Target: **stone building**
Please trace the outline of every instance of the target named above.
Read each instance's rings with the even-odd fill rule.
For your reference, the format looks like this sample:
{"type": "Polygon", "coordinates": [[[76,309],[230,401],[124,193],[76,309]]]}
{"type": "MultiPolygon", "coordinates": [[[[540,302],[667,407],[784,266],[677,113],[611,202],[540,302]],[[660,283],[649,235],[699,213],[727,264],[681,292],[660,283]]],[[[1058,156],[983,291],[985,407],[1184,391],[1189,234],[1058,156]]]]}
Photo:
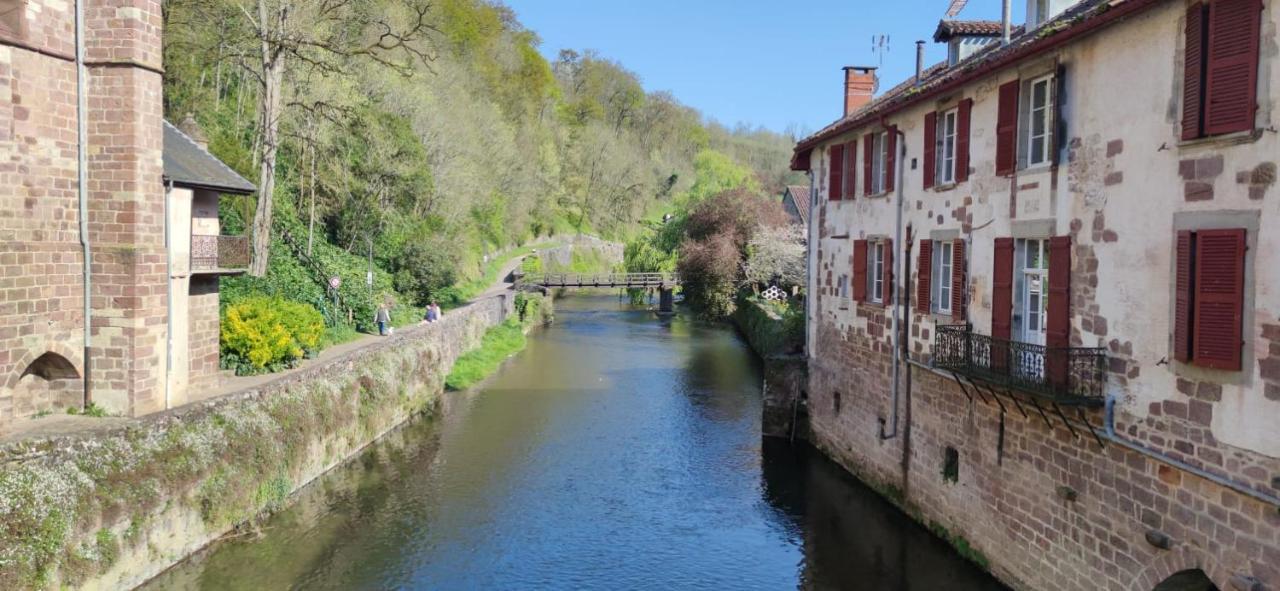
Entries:
{"type": "Polygon", "coordinates": [[[816,446],[918,515],[987,557],[994,574],[1016,589],[1056,590],[1271,589],[1280,591],[1280,258],[1280,191],[1274,188],[1280,148],[1280,44],[1277,0],[1044,0],[1028,2],[1027,23],[942,23],[934,38],[949,45],[948,59],[870,100],[862,91],[874,69],[846,68],[845,116],[797,144],[792,168],[808,171],[815,186],[810,242],[809,409],[816,446]]]}
{"type": "MultiPolygon", "coordinates": [[[[45,411],[61,411],[90,401],[116,414],[140,415],[173,406],[169,394],[174,372],[170,336],[184,334],[170,327],[192,321],[171,315],[172,287],[181,294],[194,293],[192,306],[204,319],[185,334],[209,336],[209,300],[198,296],[217,292],[207,276],[183,277],[184,227],[207,225],[208,190],[250,191],[243,179],[228,187],[193,184],[191,179],[168,175],[166,130],[162,119],[161,4],[159,0],[98,0],[80,3],[57,0],[0,0],[0,425],[45,411]],[[196,211],[195,217],[183,227],[174,216],[181,211],[196,211]],[[77,35],[77,11],[82,11],[83,35],[77,35]]],[[[207,375],[209,343],[202,342],[187,348],[196,376],[207,375]]]]}

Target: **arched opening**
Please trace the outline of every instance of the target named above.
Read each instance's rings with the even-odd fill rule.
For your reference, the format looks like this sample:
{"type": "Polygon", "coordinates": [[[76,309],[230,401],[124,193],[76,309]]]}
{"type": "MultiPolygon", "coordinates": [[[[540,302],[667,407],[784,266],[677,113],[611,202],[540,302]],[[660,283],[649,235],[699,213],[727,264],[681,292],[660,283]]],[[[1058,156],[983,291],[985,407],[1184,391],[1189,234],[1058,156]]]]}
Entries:
{"type": "Polygon", "coordinates": [[[35,359],[22,370],[13,388],[13,418],[26,418],[44,413],[61,411],[71,406],[79,406],[82,396],[82,382],[80,374],[72,362],[58,353],[46,352],[35,359]]]}
{"type": "Polygon", "coordinates": [[[46,352],[31,363],[23,372],[20,379],[29,376],[39,377],[45,380],[74,379],[80,377],[74,365],[64,357],[52,352],[46,352]]]}
{"type": "Polygon", "coordinates": [[[1202,569],[1189,569],[1178,572],[1156,585],[1153,591],[1219,591],[1219,589],[1206,574],[1202,569]]]}

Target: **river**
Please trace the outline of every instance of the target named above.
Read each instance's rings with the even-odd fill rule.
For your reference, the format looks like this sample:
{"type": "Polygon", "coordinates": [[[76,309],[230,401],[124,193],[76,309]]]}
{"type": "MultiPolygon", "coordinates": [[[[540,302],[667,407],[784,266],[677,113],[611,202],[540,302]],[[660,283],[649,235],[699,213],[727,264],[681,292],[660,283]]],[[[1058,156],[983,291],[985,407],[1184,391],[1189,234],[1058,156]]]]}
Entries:
{"type": "Polygon", "coordinates": [[[447,393],[449,409],[442,418],[412,422],[301,491],[297,503],[264,522],[261,534],[218,542],[152,581],[148,589],[732,589],[1001,590],[998,583],[812,449],[761,439],[760,369],[749,351],[731,329],[684,318],[660,319],[603,294],[558,299],[556,324],[532,333],[528,348],[483,386],[469,393],[447,393]]]}

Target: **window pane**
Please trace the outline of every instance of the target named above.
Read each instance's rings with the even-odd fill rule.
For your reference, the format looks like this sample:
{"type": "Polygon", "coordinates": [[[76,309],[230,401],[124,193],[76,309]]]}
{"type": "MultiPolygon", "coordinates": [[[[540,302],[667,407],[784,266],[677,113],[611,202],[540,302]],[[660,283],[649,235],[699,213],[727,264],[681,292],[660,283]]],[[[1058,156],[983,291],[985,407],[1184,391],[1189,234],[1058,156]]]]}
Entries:
{"type": "Polygon", "coordinates": [[[1032,93],[1032,109],[1039,109],[1044,107],[1046,103],[1048,81],[1038,81],[1033,84],[1032,93]]]}
{"type": "Polygon", "coordinates": [[[1031,149],[1029,159],[1031,163],[1039,163],[1045,161],[1044,153],[1045,145],[1044,136],[1033,137],[1031,141],[1031,149]]]}

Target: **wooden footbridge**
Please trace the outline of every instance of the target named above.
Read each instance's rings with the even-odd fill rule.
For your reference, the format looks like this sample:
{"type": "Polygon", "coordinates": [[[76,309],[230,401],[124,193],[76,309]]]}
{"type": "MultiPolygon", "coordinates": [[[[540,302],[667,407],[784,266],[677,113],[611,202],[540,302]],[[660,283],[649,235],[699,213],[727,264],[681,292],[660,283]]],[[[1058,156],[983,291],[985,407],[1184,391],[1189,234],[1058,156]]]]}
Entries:
{"type": "Polygon", "coordinates": [[[517,288],[523,287],[537,289],[564,288],[645,288],[670,289],[681,284],[681,280],[678,274],[658,273],[534,273],[523,275],[517,275],[514,282],[517,288]]]}
{"type": "Polygon", "coordinates": [[[549,289],[572,288],[609,288],[656,289],[659,293],[659,314],[670,314],[674,312],[674,288],[682,284],[679,274],[657,273],[543,273],[521,274],[517,273],[514,277],[514,288],[518,290],[534,290],[546,293],[549,289]]]}

